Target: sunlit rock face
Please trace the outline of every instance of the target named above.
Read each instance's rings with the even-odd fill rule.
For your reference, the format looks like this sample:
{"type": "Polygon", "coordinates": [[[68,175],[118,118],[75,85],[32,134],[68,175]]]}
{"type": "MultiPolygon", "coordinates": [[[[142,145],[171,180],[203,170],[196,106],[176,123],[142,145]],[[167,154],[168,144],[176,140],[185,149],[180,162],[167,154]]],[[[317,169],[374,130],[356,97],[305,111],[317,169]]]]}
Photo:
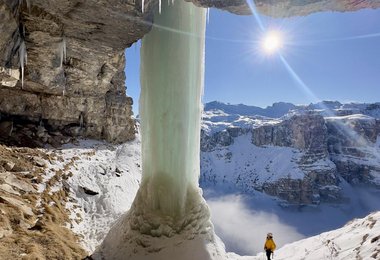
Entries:
{"type": "Polygon", "coordinates": [[[141,2],[137,1],[24,1],[0,1],[0,27],[1,31],[0,48],[0,113],[8,120],[22,117],[33,122],[42,122],[47,126],[73,134],[116,142],[126,141],[134,138],[135,130],[131,107],[132,99],[126,96],[124,68],[125,64],[124,49],[140,38],[151,28],[143,20],[151,20],[149,13],[141,14],[141,2]],[[22,54],[21,44],[25,44],[27,57],[22,54]],[[20,68],[24,58],[24,81],[20,68]]]}
{"type": "Polygon", "coordinates": [[[336,169],[334,165],[330,163],[329,167],[318,167],[316,165],[319,160],[329,160],[328,152],[326,143],[327,141],[327,130],[324,118],[320,115],[311,114],[307,115],[297,115],[274,126],[270,127],[262,127],[253,129],[252,138],[252,143],[258,146],[269,145],[284,147],[292,147],[305,152],[297,162],[298,166],[305,174],[304,178],[299,179],[285,178],[272,182],[265,183],[262,187],[263,191],[271,195],[276,196],[289,202],[294,204],[309,204],[313,203],[338,201],[341,199],[340,190],[338,187],[339,182],[336,173],[336,169]]]}
{"type": "Polygon", "coordinates": [[[354,184],[362,184],[380,186],[380,155],[379,151],[380,145],[380,120],[366,116],[348,115],[340,118],[328,118],[326,121],[328,136],[328,141],[327,143],[331,159],[337,167],[337,170],[347,182],[354,184]]]}

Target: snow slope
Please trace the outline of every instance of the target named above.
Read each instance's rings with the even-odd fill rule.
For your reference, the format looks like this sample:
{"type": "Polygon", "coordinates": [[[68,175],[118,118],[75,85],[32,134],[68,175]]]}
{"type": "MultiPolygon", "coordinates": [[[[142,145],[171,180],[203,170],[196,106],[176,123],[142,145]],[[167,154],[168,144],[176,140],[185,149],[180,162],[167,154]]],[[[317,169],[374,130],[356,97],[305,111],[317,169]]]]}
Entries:
{"type": "Polygon", "coordinates": [[[366,260],[375,259],[380,259],[380,212],[375,212],[362,219],[355,219],[343,227],[333,231],[323,233],[319,235],[295,242],[287,245],[278,250],[275,254],[275,259],[280,260],[291,259],[295,260],[300,259],[314,260],[327,259],[339,259],[343,260],[360,259],[366,260]]]}
{"type": "MultiPolygon", "coordinates": [[[[258,147],[251,143],[251,134],[244,134],[234,139],[233,145],[219,148],[211,152],[201,152],[201,180],[203,187],[208,187],[217,185],[226,187],[230,189],[235,189],[245,192],[253,192],[253,189],[258,188],[267,182],[274,182],[282,178],[301,179],[305,177],[305,172],[301,170],[298,164],[304,154],[302,151],[289,147],[268,146],[258,147]]],[[[309,170],[312,167],[319,170],[334,168],[333,163],[327,159],[322,159],[309,166],[309,170]]]]}
{"type": "MultiPolygon", "coordinates": [[[[278,260],[327,260],[351,260],[355,259],[368,260],[380,259],[380,212],[375,212],[362,219],[356,219],[350,222],[343,227],[329,232],[327,232],[286,245],[276,250],[273,259],[278,260]]],[[[259,260],[266,259],[263,253],[253,256],[240,256],[233,253],[227,253],[226,259],[243,260],[259,260]]]]}
{"type": "Polygon", "coordinates": [[[116,220],[129,209],[133,201],[140,183],[141,174],[140,163],[140,141],[137,137],[135,141],[129,142],[122,145],[112,145],[104,142],[85,140],[81,140],[77,145],[73,144],[62,146],[61,154],[64,161],[69,161],[73,158],[76,159],[66,171],[70,171],[72,175],[64,185],[70,190],[70,195],[71,199],[67,206],[71,213],[70,219],[72,220],[71,229],[82,238],[82,245],[88,252],[92,252],[95,248],[102,241],[114,222],[116,220]]]}

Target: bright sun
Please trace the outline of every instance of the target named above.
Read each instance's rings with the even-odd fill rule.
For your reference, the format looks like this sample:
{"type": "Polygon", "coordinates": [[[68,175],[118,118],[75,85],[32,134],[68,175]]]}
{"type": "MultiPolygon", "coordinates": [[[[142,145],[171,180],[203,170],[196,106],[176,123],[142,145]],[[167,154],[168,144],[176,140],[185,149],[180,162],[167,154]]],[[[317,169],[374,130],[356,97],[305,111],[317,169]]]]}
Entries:
{"type": "Polygon", "coordinates": [[[267,54],[272,54],[277,51],[281,49],[283,44],[281,33],[280,33],[277,31],[268,31],[264,36],[261,44],[262,46],[263,51],[267,54]]]}

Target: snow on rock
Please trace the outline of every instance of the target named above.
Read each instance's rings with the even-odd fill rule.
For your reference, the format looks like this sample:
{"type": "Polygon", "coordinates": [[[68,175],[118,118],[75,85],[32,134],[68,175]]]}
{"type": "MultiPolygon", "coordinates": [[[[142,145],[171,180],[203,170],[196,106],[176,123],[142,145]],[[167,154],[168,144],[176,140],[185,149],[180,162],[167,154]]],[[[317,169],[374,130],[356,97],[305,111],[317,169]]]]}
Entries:
{"type": "Polygon", "coordinates": [[[281,120],[266,117],[257,115],[248,116],[244,116],[237,114],[228,114],[223,111],[219,110],[211,110],[209,111],[204,111],[202,117],[202,130],[206,132],[210,135],[224,130],[228,128],[236,128],[236,127],[244,129],[249,129],[266,125],[273,125],[277,124],[281,122],[281,120]]]}
{"type": "Polygon", "coordinates": [[[305,203],[307,204],[325,201],[340,200],[339,191],[341,190],[336,186],[337,182],[335,175],[335,165],[325,156],[316,159],[309,156],[306,152],[296,148],[267,145],[263,146],[257,146],[253,144],[251,140],[252,136],[250,133],[245,133],[233,139],[232,145],[224,146],[218,146],[212,151],[201,153],[201,187],[208,188],[223,189],[227,190],[253,194],[255,190],[263,191],[273,196],[276,196],[293,204],[305,203]],[[316,188],[313,182],[317,180],[320,184],[316,188]],[[325,186],[335,187],[327,190],[325,186]]]}
{"type": "Polygon", "coordinates": [[[70,219],[72,220],[71,229],[81,237],[81,242],[83,246],[88,252],[92,252],[101,242],[111,227],[114,221],[129,209],[139,186],[141,176],[140,161],[140,141],[138,137],[135,141],[129,142],[122,145],[113,145],[103,142],[86,140],[82,140],[76,145],[71,144],[63,146],[61,154],[64,161],[70,161],[74,157],[73,163],[66,169],[72,176],[62,185],[70,189],[70,201],[67,206],[71,213],[70,219]]]}
{"type": "Polygon", "coordinates": [[[259,147],[252,144],[250,135],[243,135],[236,138],[233,144],[225,148],[221,148],[209,153],[202,153],[202,180],[206,180],[214,182],[221,182],[223,183],[243,185],[245,182],[239,183],[239,179],[251,178],[255,185],[261,185],[266,182],[275,181],[280,179],[289,177],[293,179],[301,179],[305,175],[298,166],[296,162],[301,159],[302,154],[299,150],[288,147],[279,147],[271,146],[259,147]]]}

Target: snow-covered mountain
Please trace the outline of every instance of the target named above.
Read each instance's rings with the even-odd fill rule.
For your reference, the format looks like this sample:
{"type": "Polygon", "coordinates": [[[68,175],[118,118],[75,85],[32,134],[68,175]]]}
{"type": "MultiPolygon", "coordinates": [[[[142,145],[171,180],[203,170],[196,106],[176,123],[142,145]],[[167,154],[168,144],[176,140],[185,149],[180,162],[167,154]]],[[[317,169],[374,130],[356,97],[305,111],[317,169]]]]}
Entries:
{"type": "Polygon", "coordinates": [[[234,105],[222,103],[223,102],[214,101],[205,104],[204,109],[206,111],[220,110],[228,114],[238,114],[244,116],[253,116],[257,115],[274,118],[280,117],[284,115],[290,111],[297,108],[297,106],[293,104],[289,103],[281,102],[275,103],[271,106],[264,108],[254,106],[250,106],[242,104],[234,105]]]}
{"type": "Polygon", "coordinates": [[[292,204],[318,204],[322,202],[341,202],[345,200],[342,194],[341,177],[351,184],[361,184],[379,187],[380,169],[380,121],[377,116],[380,109],[380,104],[351,104],[343,105],[338,102],[327,102],[301,107],[296,107],[280,118],[270,118],[257,115],[246,115],[247,108],[243,107],[242,114],[238,114],[242,105],[237,105],[234,110],[231,105],[224,105],[213,102],[211,106],[206,105],[203,120],[201,140],[201,183],[203,187],[219,187],[247,192],[258,190],[280,198],[292,204]],[[225,110],[234,111],[235,114],[226,113],[225,110]],[[323,105],[327,109],[319,109],[323,105]],[[349,114],[359,112],[363,114],[349,114]]]}
{"type": "Polygon", "coordinates": [[[337,115],[362,114],[371,116],[376,118],[380,118],[380,102],[372,103],[342,103],[338,101],[323,101],[316,103],[312,103],[308,105],[295,105],[291,103],[283,102],[278,102],[264,108],[241,104],[236,105],[217,101],[212,101],[204,105],[204,110],[206,113],[210,111],[221,111],[228,115],[252,116],[260,116],[274,118],[279,118],[287,114],[300,113],[303,111],[314,111],[319,113],[332,115],[333,114],[337,115]]]}

